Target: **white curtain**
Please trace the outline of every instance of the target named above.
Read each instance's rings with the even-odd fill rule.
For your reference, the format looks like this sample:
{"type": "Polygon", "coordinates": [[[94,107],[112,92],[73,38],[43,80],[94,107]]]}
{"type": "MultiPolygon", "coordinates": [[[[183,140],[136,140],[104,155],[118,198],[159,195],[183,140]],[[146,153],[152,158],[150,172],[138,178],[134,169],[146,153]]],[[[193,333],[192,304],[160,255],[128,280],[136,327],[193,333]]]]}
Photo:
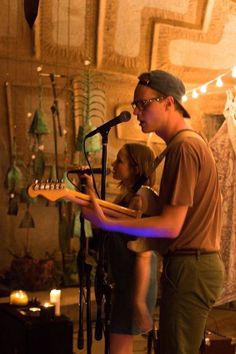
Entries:
{"type": "Polygon", "coordinates": [[[235,300],[236,300],[236,99],[231,91],[227,91],[227,98],[224,111],[225,120],[221,127],[214,137],[209,142],[215,158],[218,170],[223,202],[222,238],[221,241],[221,255],[224,262],[226,272],[226,276],[223,291],[216,305],[218,305],[235,300]]]}

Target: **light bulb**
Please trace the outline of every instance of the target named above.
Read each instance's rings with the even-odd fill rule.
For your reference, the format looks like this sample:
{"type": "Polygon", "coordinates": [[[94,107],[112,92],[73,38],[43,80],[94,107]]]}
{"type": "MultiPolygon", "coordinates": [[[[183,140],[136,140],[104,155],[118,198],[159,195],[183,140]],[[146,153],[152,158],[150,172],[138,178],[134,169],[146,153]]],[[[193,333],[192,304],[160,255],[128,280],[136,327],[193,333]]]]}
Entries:
{"type": "Polygon", "coordinates": [[[192,98],[197,99],[199,95],[199,93],[194,89],[192,92],[192,98]]]}
{"type": "Polygon", "coordinates": [[[186,95],[182,96],[182,102],[186,102],[188,100],[188,96],[185,94],[186,95]]]}
{"type": "Polygon", "coordinates": [[[236,78],[236,67],[235,65],[232,69],[232,77],[236,78]]]}
{"type": "Polygon", "coordinates": [[[200,92],[202,93],[206,93],[207,89],[207,85],[206,84],[200,87],[200,92]]]}
{"type": "Polygon", "coordinates": [[[223,82],[221,78],[222,77],[218,77],[216,82],[216,86],[218,87],[222,87],[223,86],[223,82]]]}

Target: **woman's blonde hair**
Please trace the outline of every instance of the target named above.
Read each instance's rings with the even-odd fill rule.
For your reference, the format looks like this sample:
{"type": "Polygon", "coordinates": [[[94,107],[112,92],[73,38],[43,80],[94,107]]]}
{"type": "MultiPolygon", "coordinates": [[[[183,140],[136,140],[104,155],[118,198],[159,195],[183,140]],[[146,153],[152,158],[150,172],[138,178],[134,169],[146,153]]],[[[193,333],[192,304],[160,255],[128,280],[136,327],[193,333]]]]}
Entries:
{"type": "Polygon", "coordinates": [[[155,183],[156,175],[155,171],[150,174],[150,171],[152,167],[155,157],[154,153],[152,149],[146,145],[138,143],[128,143],[123,146],[123,147],[127,153],[130,165],[137,168],[137,173],[136,178],[140,178],[139,177],[144,175],[148,178],[145,184],[151,187],[153,187],[155,183]]]}

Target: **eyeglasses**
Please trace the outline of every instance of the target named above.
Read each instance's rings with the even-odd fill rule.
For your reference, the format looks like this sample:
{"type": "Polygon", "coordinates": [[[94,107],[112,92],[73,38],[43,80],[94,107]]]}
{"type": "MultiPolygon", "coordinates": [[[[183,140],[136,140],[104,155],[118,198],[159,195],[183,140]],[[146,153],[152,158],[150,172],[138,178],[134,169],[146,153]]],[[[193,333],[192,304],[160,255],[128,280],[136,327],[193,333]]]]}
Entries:
{"type": "Polygon", "coordinates": [[[131,104],[133,109],[137,108],[141,111],[145,110],[145,108],[153,102],[159,102],[166,98],[165,96],[159,96],[161,97],[157,97],[145,100],[141,100],[133,101],[131,104]]]}

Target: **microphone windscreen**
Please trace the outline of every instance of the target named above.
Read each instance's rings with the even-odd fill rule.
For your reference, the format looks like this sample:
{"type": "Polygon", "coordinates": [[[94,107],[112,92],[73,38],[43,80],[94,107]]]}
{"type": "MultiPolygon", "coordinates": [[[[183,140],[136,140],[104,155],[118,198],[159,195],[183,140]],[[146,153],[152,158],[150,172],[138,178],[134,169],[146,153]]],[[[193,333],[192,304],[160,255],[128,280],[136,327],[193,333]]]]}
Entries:
{"type": "Polygon", "coordinates": [[[130,112],[126,111],[122,111],[124,112],[121,112],[120,117],[121,117],[121,121],[124,122],[129,121],[131,119],[131,115],[130,112]]]}

